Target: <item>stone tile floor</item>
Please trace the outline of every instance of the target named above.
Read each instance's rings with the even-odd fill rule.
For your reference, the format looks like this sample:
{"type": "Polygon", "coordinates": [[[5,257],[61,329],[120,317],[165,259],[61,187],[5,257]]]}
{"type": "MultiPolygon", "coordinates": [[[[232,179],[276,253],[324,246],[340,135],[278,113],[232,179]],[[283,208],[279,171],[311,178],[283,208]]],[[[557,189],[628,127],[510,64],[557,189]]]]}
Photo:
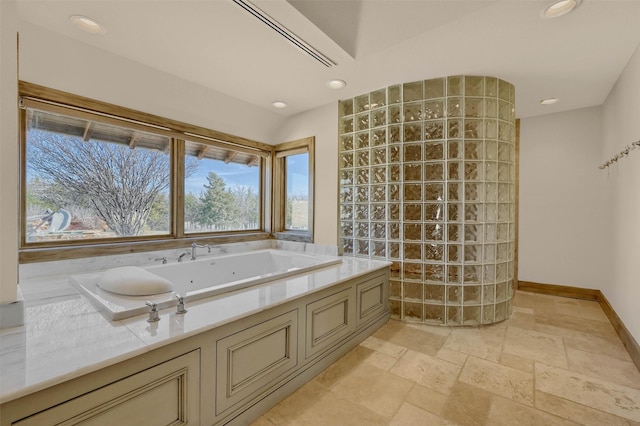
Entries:
{"type": "Polygon", "coordinates": [[[640,374],[599,305],[595,302],[522,292],[516,293],[512,318],[504,322],[479,328],[450,328],[407,323],[392,320],[365,341],[254,422],[252,426],[296,425],[458,425],[462,426],[563,425],[640,425],[640,374]]]}

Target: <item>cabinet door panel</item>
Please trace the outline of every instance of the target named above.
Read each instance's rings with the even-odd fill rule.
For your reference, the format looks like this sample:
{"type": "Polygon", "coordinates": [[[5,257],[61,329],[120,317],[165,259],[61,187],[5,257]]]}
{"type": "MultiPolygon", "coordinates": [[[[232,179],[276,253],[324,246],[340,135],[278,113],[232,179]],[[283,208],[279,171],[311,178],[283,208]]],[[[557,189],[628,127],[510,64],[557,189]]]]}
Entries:
{"type": "Polygon", "coordinates": [[[331,346],[345,337],[355,330],[355,317],[353,289],[346,289],[342,291],[307,305],[306,312],[306,357],[308,358],[331,346]]]}
{"type": "Polygon", "coordinates": [[[387,294],[388,282],[386,274],[363,282],[357,285],[357,323],[358,327],[367,322],[388,309],[388,296],[387,294]]]}

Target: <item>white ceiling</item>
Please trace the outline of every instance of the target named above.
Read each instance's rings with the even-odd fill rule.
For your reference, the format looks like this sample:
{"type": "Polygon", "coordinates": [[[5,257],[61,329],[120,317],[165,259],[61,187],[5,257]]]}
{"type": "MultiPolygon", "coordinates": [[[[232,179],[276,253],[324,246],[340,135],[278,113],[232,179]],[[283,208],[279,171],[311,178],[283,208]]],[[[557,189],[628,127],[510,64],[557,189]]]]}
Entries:
{"type": "Polygon", "coordinates": [[[640,42],[640,0],[584,0],[576,12],[553,20],[540,18],[540,11],[550,2],[543,0],[254,0],[253,4],[335,62],[336,66],[328,68],[310,58],[230,0],[19,0],[19,19],[48,29],[270,110],[272,101],[281,100],[290,104],[280,114],[291,115],[333,102],[394,84],[458,74],[495,76],[513,83],[516,88],[516,115],[526,117],[601,104],[640,42]],[[89,35],[73,27],[68,18],[75,14],[88,15],[103,24],[107,31],[105,35],[89,35]],[[327,89],[325,82],[333,78],[345,79],[347,87],[339,91],[327,89]],[[538,101],[550,97],[560,98],[559,104],[543,107],[538,101]]]}

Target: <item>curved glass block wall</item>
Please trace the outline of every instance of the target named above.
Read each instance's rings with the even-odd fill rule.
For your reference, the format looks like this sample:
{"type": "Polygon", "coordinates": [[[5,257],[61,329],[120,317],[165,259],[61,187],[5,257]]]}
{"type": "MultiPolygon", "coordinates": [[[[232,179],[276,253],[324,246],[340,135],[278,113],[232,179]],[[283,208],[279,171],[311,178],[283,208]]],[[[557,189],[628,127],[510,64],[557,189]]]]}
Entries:
{"type": "Polygon", "coordinates": [[[514,87],[510,83],[491,77],[469,76],[452,76],[443,78],[407,83],[379,90],[339,102],[340,245],[343,254],[392,260],[390,291],[392,316],[410,321],[447,325],[473,325],[495,323],[510,316],[513,291],[515,223],[515,130],[514,87]]]}

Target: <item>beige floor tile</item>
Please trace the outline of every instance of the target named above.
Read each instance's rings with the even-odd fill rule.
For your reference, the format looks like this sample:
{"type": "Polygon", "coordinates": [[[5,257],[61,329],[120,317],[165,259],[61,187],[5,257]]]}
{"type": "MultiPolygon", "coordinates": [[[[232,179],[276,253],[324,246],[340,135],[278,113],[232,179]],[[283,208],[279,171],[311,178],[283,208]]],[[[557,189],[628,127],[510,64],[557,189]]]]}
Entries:
{"type": "Polygon", "coordinates": [[[374,352],[370,356],[365,359],[365,363],[386,371],[388,371],[394,366],[398,359],[384,354],[380,352],[374,352]]]}
{"type": "Polygon", "coordinates": [[[405,400],[405,401],[418,407],[424,410],[440,416],[448,399],[448,395],[443,394],[436,391],[417,384],[414,384],[413,388],[409,392],[405,400]]]}
{"type": "Polygon", "coordinates": [[[540,363],[536,363],[535,369],[536,389],[543,392],[591,407],[595,409],[634,421],[640,421],[640,390],[616,384],[574,372],[540,363]]]}
{"type": "Polygon", "coordinates": [[[499,359],[506,330],[506,326],[502,324],[479,328],[461,328],[453,329],[442,346],[442,349],[459,352],[485,359],[496,361],[499,359]]]}
{"type": "Polygon", "coordinates": [[[367,358],[371,356],[374,352],[373,350],[359,345],[332,364],[317,376],[314,380],[327,387],[331,387],[332,386],[343,377],[358,366],[366,362],[367,358]]]}
{"type": "Polygon", "coordinates": [[[507,353],[503,352],[500,357],[499,363],[508,367],[516,368],[517,369],[529,373],[534,373],[534,361],[530,359],[507,353]]]}
{"type": "Polygon", "coordinates": [[[501,396],[529,405],[533,406],[533,395],[534,387],[533,374],[528,373],[492,362],[473,357],[469,357],[460,375],[459,380],[463,382],[477,387],[501,396]]]}
{"type": "Polygon", "coordinates": [[[533,309],[536,303],[536,296],[534,293],[522,291],[516,291],[513,298],[512,303],[513,307],[519,307],[533,309]]]}
{"type": "Polygon", "coordinates": [[[461,382],[457,382],[452,389],[449,397],[441,416],[446,419],[462,426],[469,426],[484,425],[487,420],[492,399],[492,394],[477,387],[461,382]]]}
{"type": "Polygon", "coordinates": [[[512,426],[516,425],[521,426],[576,426],[578,424],[535,409],[531,407],[500,397],[494,397],[492,403],[488,416],[487,425],[494,426],[512,426]]]}
{"type": "Polygon", "coordinates": [[[598,302],[573,299],[567,299],[567,301],[560,301],[556,302],[557,312],[563,315],[573,316],[578,318],[594,320],[609,323],[609,320],[600,306],[598,302]]]}
{"type": "Polygon", "coordinates": [[[398,321],[390,321],[387,325],[373,335],[375,337],[412,350],[418,352],[430,355],[435,355],[442,346],[447,336],[441,334],[437,334],[432,331],[436,331],[434,327],[415,327],[407,324],[403,324],[398,321]]]}
{"type": "Polygon", "coordinates": [[[375,337],[371,336],[364,340],[360,345],[373,350],[379,352],[397,359],[401,357],[407,350],[405,347],[397,345],[387,341],[379,339],[375,337]]]}
{"type": "Polygon", "coordinates": [[[515,327],[509,327],[506,334],[503,347],[503,353],[518,356],[524,358],[543,362],[561,367],[567,367],[564,345],[561,337],[556,336],[531,330],[526,330],[515,327]]]}
{"type": "Polygon", "coordinates": [[[388,372],[367,364],[362,364],[350,372],[331,389],[336,395],[342,398],[347,399],[368,409],[373,412],[387,418],[391,418],[399,408],[409,391],[413,386],[413,382],[389,373],[388,372]]]}
{"type": "Polygon", "coordinates": [[[410,350],[402,356],[390,371],[392,373],[412,381],[418,384],[444,394],[448,394],[455,383],[461,368],[461,366],[424,354],[410,350]]]}
{"type": "Polygon", "coordinates": [[[638,389],[640,389],[640,372],[632,361],[625,361],[599,354],[594,354],[571,348],[567,348],[567,356],[570,370],[590,376],[598,378],[614,383],[638,389]]]}
{"type": "Polygon", "coordinates": [[[519,313],[533,315],[534,313],[534,309],[532,308],[517,306],[513,306],[512,309],[513,313],[519,313]]]}
{"type": "Polygon", "coordinates": [[[566,348],[579,350],[593,354],[602,355],[624,361],[632,361],[630,356],[626,349],[620,340],[613,341],[608,339],[604,339],[593,336],[587,333],[575,332],[563,338],[566,348]]]}
{"type": "Polygon", "coordinates": [[[541,410],[586,426],[631,426],[631,421],[576,403],[542,392],[536,390],[535,397],[535,408],[541,410]]]}
{"type": "Polygon", "coordinates": [[[261,416],[261,417],[257,419],[253,422],[252,421],[251,426],[276,426],[276,425],[264,416],[261,416]]]}
{"type": "Polygon", "coordinates": [[[540,315],[536,313],[536,325],[535,330],[545,332],[544,327],[547,326],[557,327],[561,329],[566,329],[590,334],[590,335],[604,339],[615,341],[619,340],[617,335],[612,325],[606,322],[556,313],[551,315],[540,315]]]}
{"type": "Polygon", "coordinates": [[[455,424],[405,402],[400,408],[397,413],[389,424],[391,426],[456,426],[455,424]]]}
{"type": "Polygon", "coordinates": [[[437,358],[445,360],[452,363],[457,364],[462,366],[466,361],[468,357],[468,354],[448,349],[444,347],[437,352],[436,356],[437,358]]]}
{"type": "Polygon", "coordinates": [[[536,322],[535,321],[535,315],[531,313],[520,312],[516,311],[517,307],[515,307],[511,317],[508,321],[508,327],[516,327],[528,330],[534,330],[536,322]]]}

